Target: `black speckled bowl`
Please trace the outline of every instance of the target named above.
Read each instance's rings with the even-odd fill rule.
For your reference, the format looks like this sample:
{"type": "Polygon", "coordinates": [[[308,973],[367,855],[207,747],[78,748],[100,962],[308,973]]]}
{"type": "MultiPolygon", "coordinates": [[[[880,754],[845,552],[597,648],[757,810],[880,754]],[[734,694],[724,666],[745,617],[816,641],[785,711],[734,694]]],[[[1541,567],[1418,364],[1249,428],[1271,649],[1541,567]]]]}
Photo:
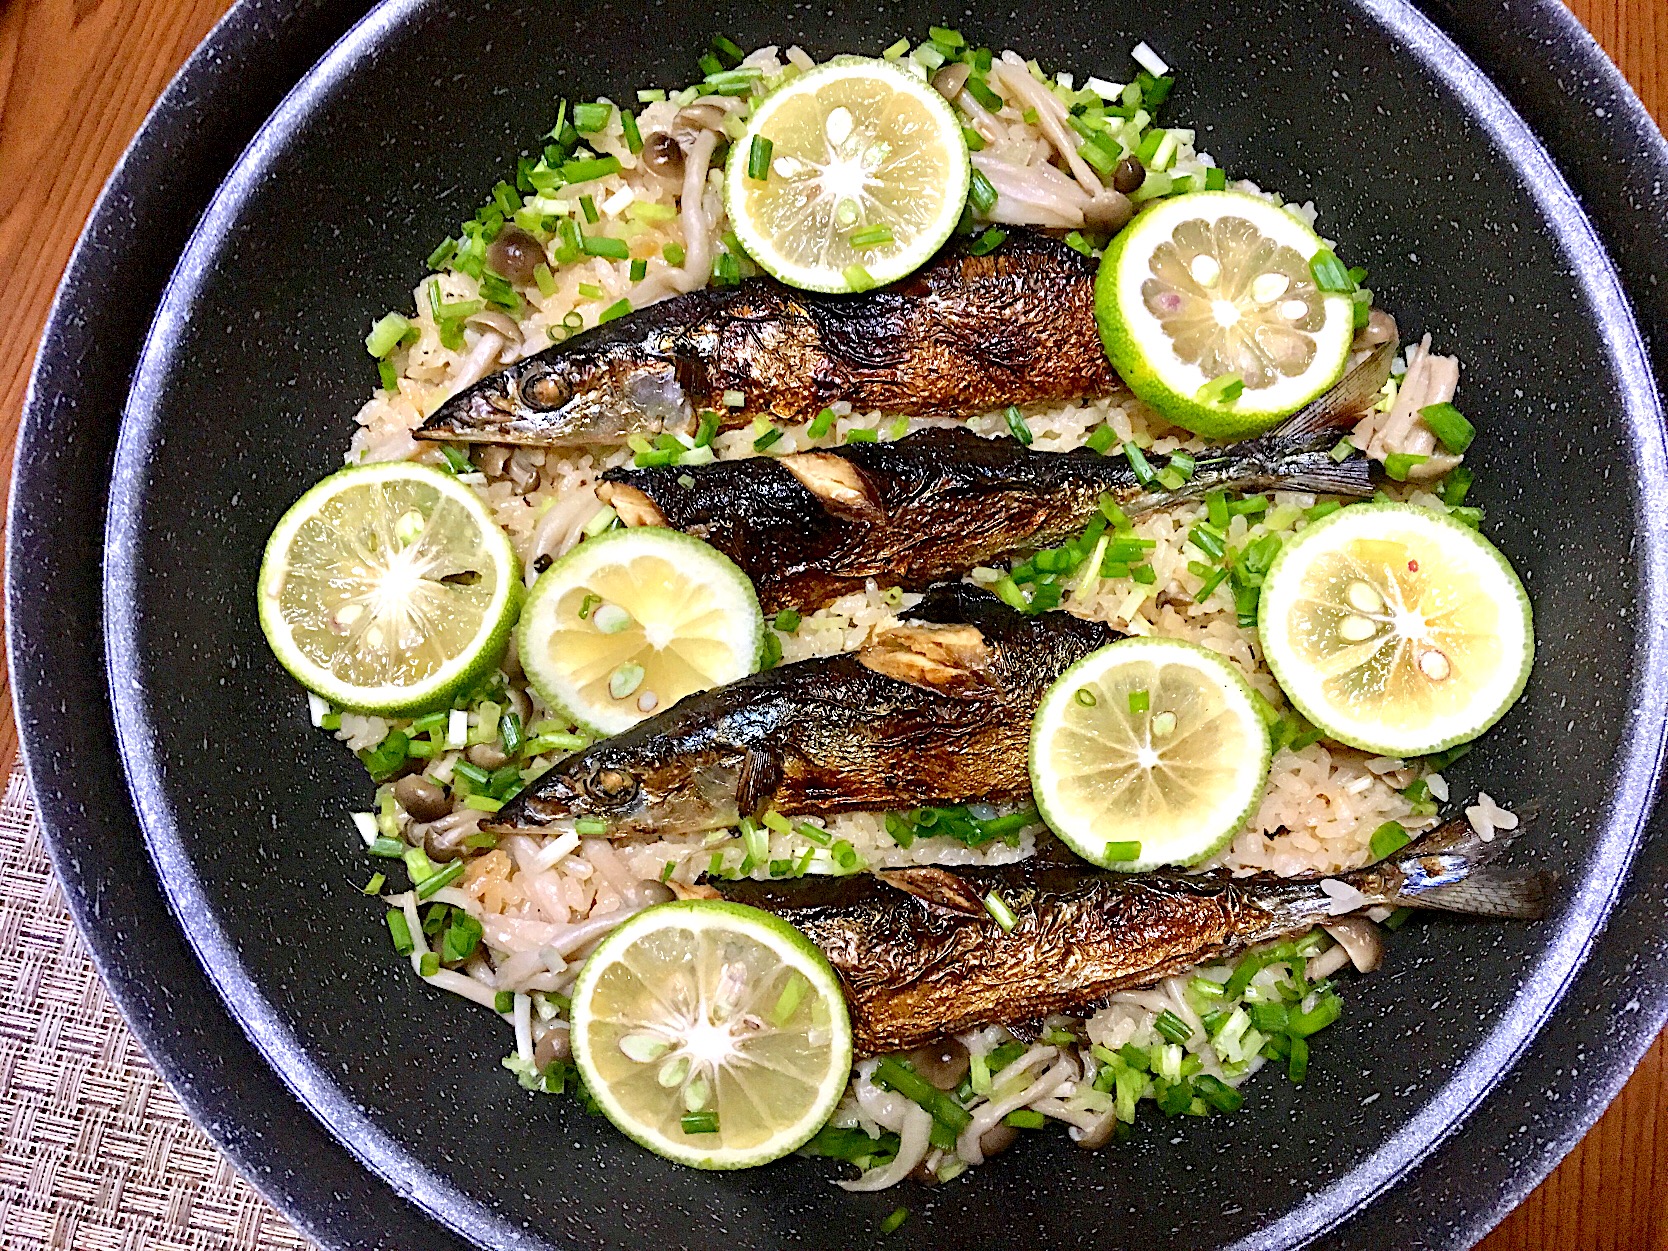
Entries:
{"type": "Polygon", "coordinates": [[[927,4],[677,8],[658,3],[391,2],[356,24],[344,6],[245,2],[216,31],[160,103],[101,201],[59,296],[31,391],[11,513],[8,638],[29,765],[71,904],[133,1026],[199,1119],[294,1219],[330,1247],[852,1246],[900,1201],[916,1215],[891,1241],[901,1246],[1465,1246],[1526,1192],[1595,1117],[1668,1013],[1663,916],[1668,863],[1656,787],[1668,710],[1668,498],[1658,381],[1667,365],[1668,294],[1658,283],[1668,150],[1599,51],[1552,0],[1489,6],[1245,3],[1054,10],[975,6],[948,16],[984,41],[1116,78],[1137,38],[1164,50],[1181,76],[1170,108],[1230,170],[1321,205],[1321,222],[1414,335],[1428,330],[1465,359],[1464,403],[1484,431],[1473,452],[1490,530],[1526,577],[1537,611],[1541,654],[1526,699],[1452,775],[1457,789],[1540,803],[1539,819],[1512,856],[1565,875],[1555,916],[1537,927],[1428,921],[1397,935],[1384,972],[1352,988],[1346,1021],[1320,1039],[1308,1084],[1258,1079],[1241,1114],[1202,1122],[1145,1117],[1130,1142],[1096,1154],[1038,1134],[997,1165],[940,1190],[847,1197],[814,1160],[719,1177],[680,1170],[642,1152],[571,1102],[525,1095],[497,1067],[507,1041],[474,1007],[427,991],[401,968],[356,888],[366,864],[343,814],[370,795],[362,769],[334,743],[308,730],[302,701],[262,644],[252,585],[267,529],[303,487],[336,465],[371,375],[359,340],[373,315],[405,303],[427,253],[538,134],[557,95],[614,94],[681,78],[707,36],[872,51],[947,14],[927,4]],[[102,598],[97,517],[109,493],[102,598]]]}

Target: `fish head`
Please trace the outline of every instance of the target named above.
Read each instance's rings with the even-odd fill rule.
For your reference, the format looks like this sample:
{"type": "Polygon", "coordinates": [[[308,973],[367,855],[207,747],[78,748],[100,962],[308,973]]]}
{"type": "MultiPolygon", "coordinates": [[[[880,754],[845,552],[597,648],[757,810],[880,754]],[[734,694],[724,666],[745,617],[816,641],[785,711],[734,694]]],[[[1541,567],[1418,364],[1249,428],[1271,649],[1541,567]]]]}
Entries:
{"type": "Polygon", "coordinates": [[[737,766],[718,751],[667,751],[660,743],[637,744],[623,741],[629,734],[596,745],[557,764],[502,810],[489,828],[559,832],[575,828],[579,820],[602,821],[610,838],[652,833],[662,835],[699,832],[727,827],[737,822],[737,766]]]}
{"type": "Polygon", "coordinates": [[[647,351],[641,344],[615,343],[595,346],[576,345],[570,350],[550,349],[486,377],[444,402],[416,433],[422,439],[551,446],[623,442],[630,434],[652,435],[664,430],[684,431],[693,427],[693,411],[674,361],[647,351]]]}

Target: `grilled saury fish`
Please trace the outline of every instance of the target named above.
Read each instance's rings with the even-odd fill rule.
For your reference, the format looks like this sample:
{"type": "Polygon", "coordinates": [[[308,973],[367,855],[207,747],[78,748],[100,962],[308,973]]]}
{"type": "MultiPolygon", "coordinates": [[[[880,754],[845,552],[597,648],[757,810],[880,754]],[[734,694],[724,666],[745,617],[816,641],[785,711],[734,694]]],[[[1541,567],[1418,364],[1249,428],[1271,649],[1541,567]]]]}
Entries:
{"type": "Polygon", "coordinates": [[[827,295],[795,290],[762,276],[727,288],[705,288],[647,306],[524,359],[453,396],[417,431],[418,438],[541,445],[617,442],[634,433],[694,432],[701,410],[717,411],[726,425],[743,425],[760,415],[791,422],[806,421],[835,400],[895,414],[965,416],[997,408],[1107,396],[1123,389],[1102,348],[1092,308],[1096,261],[1039,232],[1011,228],[1007,241],[990,255],[977,256],[955,241],[923,269],[895,285],[856,295],[827,295]]]}
{"type": "MultiPolygon", "coordinates": [[[[1142,483],[1129,459],[1081,448],[1062,453],[1033,450],[1012,439],[985,439],[961,427],[923,429],[893,443],[863,443],[778,457],[754,457],[690,467],[616,468],[605,472],[597,494],[628,524],[666,526],[691,533],[722,550],[750,576],[765,611],[813,609],[872,580],[913,589],[1080,533],[1107,494],[1132,514],[1218,489],[1251,491],[1274,487],[1360,497],[1372,493],[1368,460],[1358,454],[1338,463],[1331,457],[1341,421],[1351,421],[1377,397],[1389,372],[1395,344],[1379,348],[1334,389],[1283,426],[1258,438],[1200,455],[1190,477],[1178,491],[1142,483]]],[[[1162,471],[1169,458],[1153,455],[1153,468],[1162,471]]]]}
{"type": "Polygon", "coordinates": [[[1056,1013],[1082,1014],[1117,992],[1145,986],[1200,963],[1229,956],[1257,943],[1295,935],[1336,917],[1338,882],[1360,893],[1356,907],[1411,906],[1497,917],[1536,918],[1544,911],[1550,880],[1545,874],[1507,872],[1486,864],[1504,843],[1483,843],[1463,820],[1445,825],[1386,861],[1336,878],[1330,895],[1319,878],[1233,877],[1228,872],[1123,874],[1035,859],[999,868],[913,868],[872,875],[778,883],[749,881],[714,883],[722,897],[777,912],[821,947],[840,976],[852,1014],[857,1049],[865,1053],[902,1050],[990,1024],[1019,1025],[1056,1013]],[[1018,920],[1009,933],[994,921],[984,901],[995,890],[1018,920]]]}
{"type": "Polygon", "coordinates": [[[1016,612],[983,589],[960,583],[936,587],[895,627],[861,651],[789,663],[695,695],[561,762],[503,808],[484,829],[561,828],[585,817],[607,820],[610,835],[694,832],[725,827],[769,807],[784,814],[904,809],[932,804],[1017,801],[1028,795],[1027,744],[1033,712],[1050,684],[1069,664],[1117,637],[1107,626],[1056,612],[1030,616],[1016,612]]]}

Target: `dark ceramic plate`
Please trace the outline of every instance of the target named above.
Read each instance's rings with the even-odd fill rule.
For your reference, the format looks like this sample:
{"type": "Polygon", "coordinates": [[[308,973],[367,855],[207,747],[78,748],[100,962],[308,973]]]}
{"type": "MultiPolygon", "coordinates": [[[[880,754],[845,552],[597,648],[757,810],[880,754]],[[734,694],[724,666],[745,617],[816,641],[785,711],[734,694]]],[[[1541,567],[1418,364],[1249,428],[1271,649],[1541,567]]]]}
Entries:
{"type": "Polygon", "coordinates": [[[915,1210],[897,1246],[1107,1245],[1107,1226],[1148,1247],[1465,1246],[1550,1169],[1613,1094],[1668,1012],[1668,843],[1655,792],[1668,714],[1668,496],[1658,379],[1668,367],[1668,288],[1657,284],[1668,150],[1608,63],[1555,2],[1416,10],[1401,3],[1108,5],[1071,11],[974,6],[952,18],[982,40],[1081,71],[1123,72],[1120,50],[1146,37],[1178,67],[1172,110],[1229,169],[1321,205],[1323,228],[1363,263],[1404,327],[1464,356],[1464,402],[1484,430],[1473,452],[1492,532],[1530,582],[1542,647],[1527,698],[1455,773],[1456,789],[1540,802],[1541,816],[1513,855],[1565,875],[1556,915],[1535,927],[1427,921],[1398,935],[1385,972],[1352,988],[1346,1021],[1323,1038],[1307,1085],[1258,1079],[1242,1114],[1199,1122],[1146,1118],[1126,1145],[1091,1155],[1039,1134],[997,1165],[944,1189],[852,1198],[829,1187],[825,1164],[795,1159],[741,1175],[697,1175],[649,1157],[569,1101],[526,1096],[497,1067],[507,1041],[475,1008],[426,991],[389,956],[379,923],[354,888],[367,869],[343,814],[370,793],[358,764],[307,726],[301,699],[263,647],[250,590],[267,528],[303,487],[336,465],[371,375],[359,341],[370,318],[407,300],[426,253],[537,136],[553,101],[679,80],[711,33],[832,51],[878,48],[947,14],[927,4],[783,8],[612,3],[389,3],[358,23],[351,5],[235,8],[164,97],[101,200],[59,295],[29,399],[11,514],[8,638],[28,762],[71,905],[132,1025],[198,1118],[291,1216],[330,1247],[851,1246],[900,1201],[915,1210]],[[96,519],[109,500],[103,582],[96,519]]]}

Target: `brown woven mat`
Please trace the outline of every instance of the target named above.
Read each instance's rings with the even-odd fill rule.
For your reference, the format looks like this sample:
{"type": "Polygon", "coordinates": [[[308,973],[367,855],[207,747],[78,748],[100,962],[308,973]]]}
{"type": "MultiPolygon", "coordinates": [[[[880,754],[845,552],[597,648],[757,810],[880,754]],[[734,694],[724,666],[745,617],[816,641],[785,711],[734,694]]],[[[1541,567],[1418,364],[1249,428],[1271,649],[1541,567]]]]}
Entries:
{"type": "Polygon", "coordinates": [[[0,1246],[10,1251],[305,1251],[312,1246],[244,1180],[189,1118],[150,1064],[113,1005],[75,929],[45,854],[28,785],[21,771],[13,773],[0,804],[0,1246]]]}

